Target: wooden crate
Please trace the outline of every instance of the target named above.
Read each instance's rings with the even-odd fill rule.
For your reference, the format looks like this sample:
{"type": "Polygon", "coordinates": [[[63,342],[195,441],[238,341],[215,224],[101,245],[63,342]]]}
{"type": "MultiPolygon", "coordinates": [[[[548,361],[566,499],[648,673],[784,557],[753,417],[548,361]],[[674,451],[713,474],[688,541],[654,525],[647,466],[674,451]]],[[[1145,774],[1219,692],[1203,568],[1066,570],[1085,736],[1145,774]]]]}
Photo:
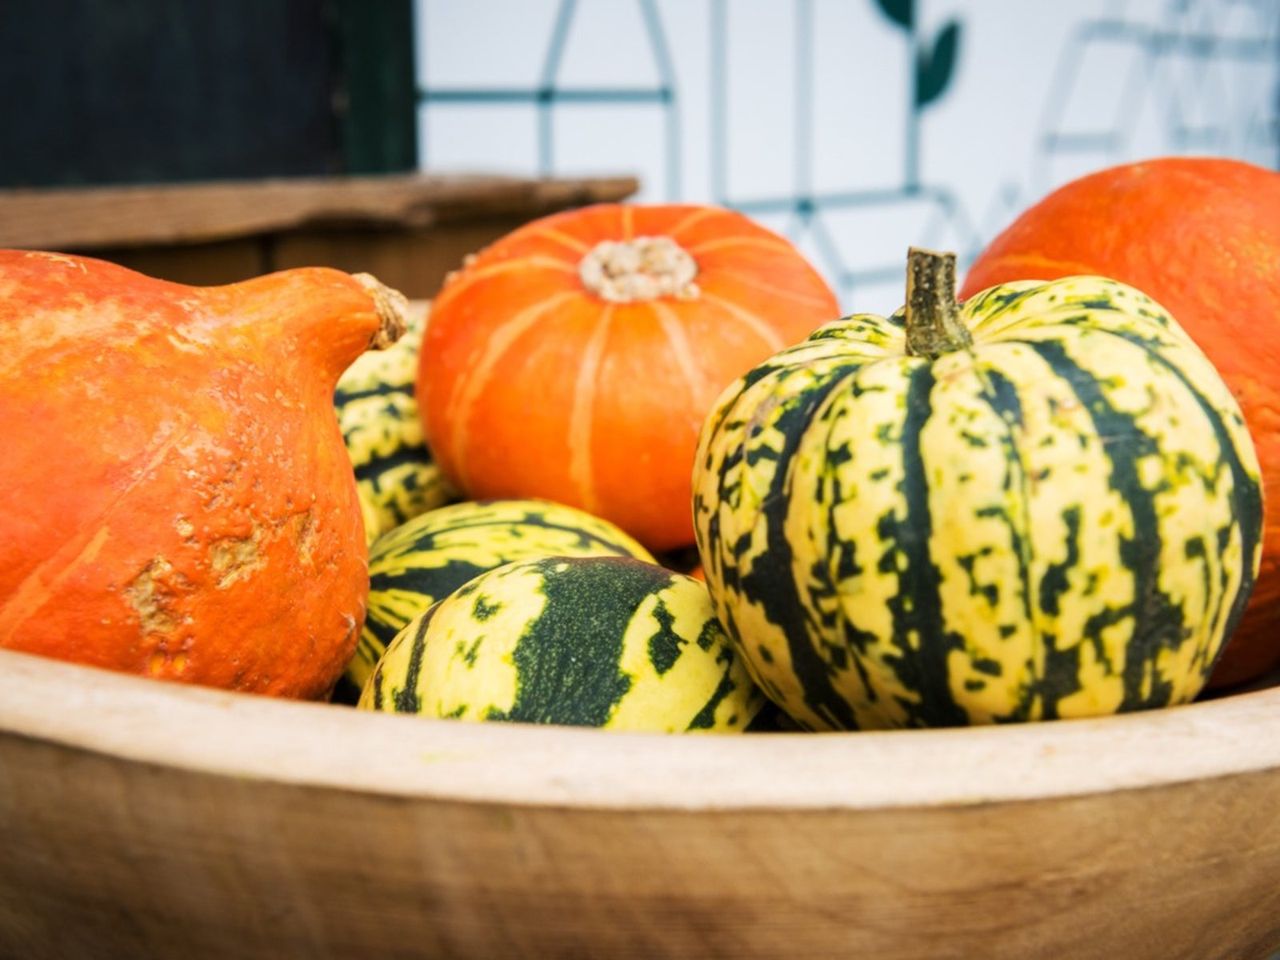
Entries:
{"type": "Polygon", "coordinates": [[[49,250],[101,257],[157,277],[198,285],[227,283],[279,269],[313,264],[371,273],[413,298],[431,298],[447,272],[457,267],[465,256],[521,224],[556,211],[592,203],[621,201],[636,192],[638,181],[630,177],[539,179],[476,175],[414,175],[289,179],[152,186],[0,191],[0,247],[49,250]]]}

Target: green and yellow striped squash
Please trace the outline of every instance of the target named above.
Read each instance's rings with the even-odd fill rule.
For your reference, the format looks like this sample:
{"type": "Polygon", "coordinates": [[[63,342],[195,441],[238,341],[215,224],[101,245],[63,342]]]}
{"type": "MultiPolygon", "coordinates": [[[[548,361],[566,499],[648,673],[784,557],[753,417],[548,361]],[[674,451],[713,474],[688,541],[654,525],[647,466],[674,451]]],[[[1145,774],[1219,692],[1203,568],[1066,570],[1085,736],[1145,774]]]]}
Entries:
{"type": "Polygon", "coordinates": [[[348,666],[344,678],[358,690],[362,688],[391,640],[417,615],[473,578],[508,562],[554,556],[622,555],[652,562],[653,558],[645,548],[615,525],[572,507],[541,500],[517,499],[461,502],[421,514],[375,540],[369,551],[370,588],[366,617],[354,657],[348,666]]]}
{"type": "Polygon", "coordinates": [[[1259,563],[1261,500],[1257,460],[1237,404],[1207,359],[1163,308],[1135,289],[1095,276],[1001,285],[954,303],[954,258],[911,251],[907,306],[888,318],[863,313],[830,323],[750,372],[725,391],[700,434],[693,505],[699,548],[717,611],[766,694],[806,728],[851,729],[965,725],[1100,715],[1186,702],[1197,694],[1246,603],[1259,563]]]}
{"type": "Polygon", "coordinates": [[[710,596],[702,583],[654,564],[626,557],[553,557],[507,564],[468,582],[413,621],[394,639],[361,695],[360,708],[473,721],[509,721],[659,732],[743,731],[764,702],[715,615],[710,596]]]}
{"type": "Polygon", "coordinates": [[[458,498],[443,477],[425,442],[414,392],[425,322],[425,310],[414,310],[404,335],[388,350],[364,352],[340,377],[335,393],[335,405],[342,434],[355,471],[368,541],[426,511],[458,498]]]}

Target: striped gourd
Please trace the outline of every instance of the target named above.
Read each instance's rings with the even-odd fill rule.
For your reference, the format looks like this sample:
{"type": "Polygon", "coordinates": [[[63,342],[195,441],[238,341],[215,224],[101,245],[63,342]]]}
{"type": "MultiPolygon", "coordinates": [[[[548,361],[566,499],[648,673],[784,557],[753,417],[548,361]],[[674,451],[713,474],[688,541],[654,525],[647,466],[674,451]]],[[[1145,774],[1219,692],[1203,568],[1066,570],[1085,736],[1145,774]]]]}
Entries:
{"type": "Polygon", "coordinates": [[[701,434],[693,500],[699,547],[718,612],[765,692],[806,727],[847,729],[992,723],[1106,714],[1185,702],[1196,695],[1248,598],[1258,565],[1261,498],[1256,457],[1236,403],[1207,359],[1162,308],[1135,289],[1094,276],[1001,285],[954,304],[954,258],[912,251],[907,306],[892,316],[857,315],[832,323],[754,370],[725,391],[701,434]]]}
{"type": "Polygon", "coordinates": [[[346,679],[360,690],[386,647],[403,627],[434,603],[473,578],[507,562],[553,556],[623,555],[649,561],[653,559],[646,549],[614,525],[572,507],[539,500],[466,501],[423,513],[376,540],[369,551],[370,590],[366,618],[354,657],[347,667],[346,679]]]}
{"type": "Polygon", "coordinates": [[[444,479],[425,442],[414,392],[426,311],[413,311],[407,331],[390,349],[362,354],[340,377],[335,393],[335,404],[344,441],[353,464],[369,540],[419,514],[457,498],[444,479]]]}
{"type": "Polygon", "coordinates": [[[623,557],[552,557],[508,564],[468,582],[409,624],[394,640],[363,691],[360,707],[462,720],[526,722],[665,732],[744,730],[764,703],[717,619],[705,585],[654,564],[623,557]]]}

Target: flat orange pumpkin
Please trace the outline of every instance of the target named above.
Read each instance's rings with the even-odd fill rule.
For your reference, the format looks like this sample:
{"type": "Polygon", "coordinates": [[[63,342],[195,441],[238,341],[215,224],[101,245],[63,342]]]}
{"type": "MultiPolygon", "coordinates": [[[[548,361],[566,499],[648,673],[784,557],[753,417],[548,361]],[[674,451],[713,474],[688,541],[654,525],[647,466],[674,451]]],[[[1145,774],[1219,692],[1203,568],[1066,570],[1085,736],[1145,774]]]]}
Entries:
{"type": "Polygon", "coordinates": [[[1253,596],[1210,681],[1213,686],[1227,686],[1255,678],[1280,662],[1280,173],[1234,160],[1211,158],[1162,158],[1103,170],[1066,184],[1023,213],[981,254],[966,275],[962,298],[997,284],[1020,279],[1050,280],[1073,274],[1104,275],[1139,288],[1168,310],[1213,362],[1239,402],[1253,438],[1263,474],[1266,512],[1262,564],[1253,596]]]}
{"type": "Polygon", "coordinates": [[[367,347],[398,336],[401,298],[372,281],[325,269],[292,270],[224,287],[196,288],[156,280],[99,260],[46,253],[0,250],[0,487],[6,506],[0,513],[0,646],[141,675],[282,696],[321,697],[329,691],[353,651],[364,615],[368,584],[365,540],[354,478],[333,408],[333,389],[342,370],[367,347]]]}
{"type": "Polygon", "coordinates": [[[691,477],[698,430],[720,392],[752,367],[840,313],[835,294],[791,243],[734,211],[695,205],[599,205],[554,215],[528,224],[488,247],[451,278],[435,300],[421,355],[418,398],[428,442],[444,474],[471,498],[539,497],[563,502],[611,520],[656,552],[692,544],[691,477]]]}

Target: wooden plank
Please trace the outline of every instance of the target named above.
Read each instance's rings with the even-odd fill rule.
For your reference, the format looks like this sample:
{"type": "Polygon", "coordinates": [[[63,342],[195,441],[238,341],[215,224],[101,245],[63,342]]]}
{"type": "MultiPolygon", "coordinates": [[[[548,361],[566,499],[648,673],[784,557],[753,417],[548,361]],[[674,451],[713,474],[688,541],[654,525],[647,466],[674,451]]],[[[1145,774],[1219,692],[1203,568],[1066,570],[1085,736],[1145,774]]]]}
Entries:
{"type": "Polygon", "coordinates": [[[480,249],[524,222],[516,218],[487,218],[479,221],[450,223],[428,230],[384,232],[352,231],[305,231],[280,235],[275,238],[271,248],[270,262],[272,270],[308,266],[330,266],[350,273],[367,272],[411,298],[430,299],[436,295],[447,273],[460,267],[463,257],[480,249]]]}
{"type": "Polygon", "coordinates": [[[513,218],[497,219],[452,223],[427,230],[331,231],[308,230],[243,239],[208,243],[100,249],[88,253],[154,277],[195,286],[233,283],[276,270],[308,266],[330,266],[350,273],[367,272],[410,297],[426,300],[434,297],[448,272],[459,267],[464,256],[487,245],[523,222],[513,218]]]}
{"type": "Polygon", "coordinates": [[[149,276],[195,286],[217,285],[238,282],[270,271],[269,248],[259,237],[193,245],[128,248],[93,252],[101,257],[149,276]]]}
{"type": "Polygon", "coordinates": [[[0,246],[61,251],[205,242],[316,227],[410,228],[424,229],[461,220],[503,216],[522,221],[573,206],[624,199],[636,191],[639,182],[633,177],[538,179],[476,175],[438,175],[414,174],[337,178],[308,178],[174,185],[73,189],[0,191],[0,246]]]}

